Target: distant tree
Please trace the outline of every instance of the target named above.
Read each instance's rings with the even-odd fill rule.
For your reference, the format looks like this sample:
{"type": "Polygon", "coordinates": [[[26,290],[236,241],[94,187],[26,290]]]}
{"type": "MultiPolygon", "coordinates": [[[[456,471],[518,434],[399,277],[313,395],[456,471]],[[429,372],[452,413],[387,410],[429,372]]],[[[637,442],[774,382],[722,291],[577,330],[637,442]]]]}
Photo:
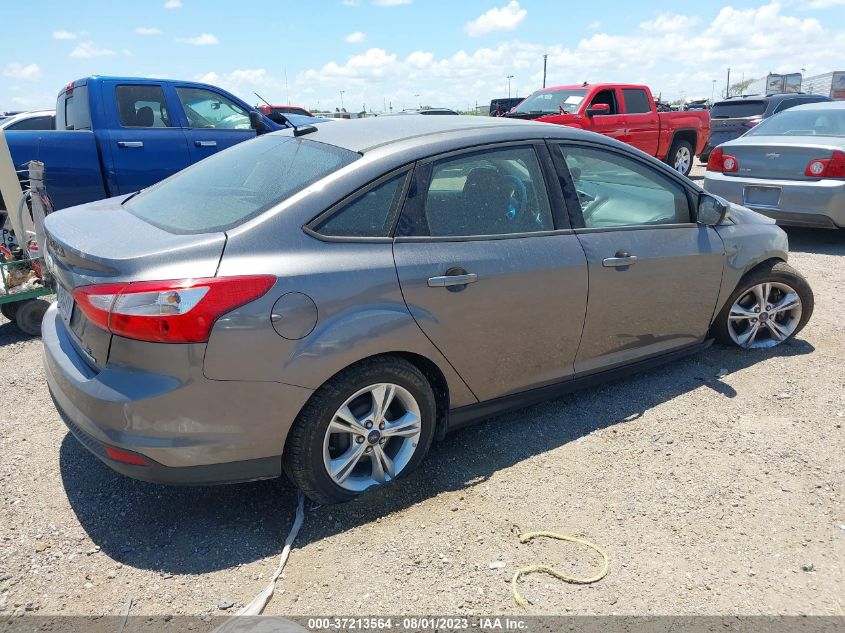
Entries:
{"type": "Polygon", "coordinates": [[[749,78],[730,85],[729,90],[729,96],[734,95],[740,95],[744,94],[747,89],[757,80],[754,78],[749,78]]]}

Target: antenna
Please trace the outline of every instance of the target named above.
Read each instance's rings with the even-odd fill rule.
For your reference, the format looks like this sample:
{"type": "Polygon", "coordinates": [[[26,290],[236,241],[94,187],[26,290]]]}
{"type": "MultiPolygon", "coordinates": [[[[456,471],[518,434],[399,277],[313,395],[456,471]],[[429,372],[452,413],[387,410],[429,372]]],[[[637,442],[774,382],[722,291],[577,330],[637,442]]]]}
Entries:
{"type": "Polygon", "coordinates": [[[262,101],[267,105],[270,106],[272,105],[258,93],[254,91],[254,94],[262,101]]]}

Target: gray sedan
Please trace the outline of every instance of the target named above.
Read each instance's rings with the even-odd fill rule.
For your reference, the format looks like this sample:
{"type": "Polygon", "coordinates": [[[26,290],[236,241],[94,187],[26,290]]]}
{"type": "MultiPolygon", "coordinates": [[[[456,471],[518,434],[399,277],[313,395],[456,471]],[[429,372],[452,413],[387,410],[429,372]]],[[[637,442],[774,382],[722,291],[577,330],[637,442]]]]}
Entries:
{"type": "Polygon", "coordinates": [[[43,322],[44,360],[48,386],[69,428],[84,446],[117,471],[144,480],[172,483],[221,483],[287,475],[312,498],[321,502],[341,501],[410,472],[420,464],[433,440],[466,423],[702,350],[715,339],[742,348],[771,347],[792,338],[805,324],[813,311],[813,294],[802,276],[787,265],[786,235],[769,219],[716,198],[655,159],[606,137],[561,126],[477,117],[387,117],[271,134],[226,150],[138,194],[61,211],[47,217],[48,261],[58,283],[58,300],[43,322]]]}
{"type": "Polygon", "coordinates": [[[740,138],[720,145],[709,156],[704,188],[726,199],[746,206],[775,219],[779,224],[827,228],[845,228],[845,102],[826,102],[795,107],[763,121],[740,138]]]}

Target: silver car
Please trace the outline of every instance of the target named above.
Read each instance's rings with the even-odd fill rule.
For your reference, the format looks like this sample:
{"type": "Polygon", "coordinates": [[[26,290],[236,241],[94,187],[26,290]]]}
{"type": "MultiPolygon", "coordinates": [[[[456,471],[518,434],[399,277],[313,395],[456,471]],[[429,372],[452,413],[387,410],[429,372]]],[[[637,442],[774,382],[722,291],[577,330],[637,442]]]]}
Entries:
{"type": "Polygon", "coordinates": [[[825,102],[796,107],[764,120],[740,138],[725,143],[713,150],[708,161],[704,185],[705,189],[730,201],[741,204],[775,219],[779,224],[826,228],[845,228],[845,102],[825,102]]]}
{"type": "Polygon", "coordinates": [[[47,217],[48,261],[58,282],[58,299],[43,322],[44,360],[49,389],[70,430],[92,452],[120,473],[155,482],[216,483],[275,477],[284,472],[315,501],[340,502],[418,467],[433,440],[471,421],[696,352],[715,339],[744,348],[772,347],[794,336],[812,315],[813,295],[805,280],[787,265],[787,238],[771,220],[713,197],[659,161],[609,138],[561,126],[479,117],[386,117],[271,134],[226,150],[142,192],[58,212],[47,217]]]}

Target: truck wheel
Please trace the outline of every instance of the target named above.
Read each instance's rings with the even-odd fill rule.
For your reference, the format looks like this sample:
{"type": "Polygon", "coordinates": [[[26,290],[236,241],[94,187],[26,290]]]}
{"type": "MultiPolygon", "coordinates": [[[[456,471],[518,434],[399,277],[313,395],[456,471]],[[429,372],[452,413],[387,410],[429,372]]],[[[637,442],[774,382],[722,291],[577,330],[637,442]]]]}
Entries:
{"type": "Polygon", "coordinates": [[[50,305],[47,301],[35,299],[31,299],[19,303],[15,316],[15,321],[19,329],[25,333],[32,336],[40,336],[43,317],[50,305]]]}
{"type": "Polygon", "coordinates": [[[693,162],[693,148],[689,142],[682,140],[675,140],[672,145],[669,153],[668,162],[673,168],[684,176],[688,176],[692,168],[693,162]]]}
{"type": "Polygon", "coordinates": [[[0,304],[0,313],[6,318],[10,321],[14,321],[17,310],[19,304],[16,302],[10,302],[8,303],[0,304]]]}

